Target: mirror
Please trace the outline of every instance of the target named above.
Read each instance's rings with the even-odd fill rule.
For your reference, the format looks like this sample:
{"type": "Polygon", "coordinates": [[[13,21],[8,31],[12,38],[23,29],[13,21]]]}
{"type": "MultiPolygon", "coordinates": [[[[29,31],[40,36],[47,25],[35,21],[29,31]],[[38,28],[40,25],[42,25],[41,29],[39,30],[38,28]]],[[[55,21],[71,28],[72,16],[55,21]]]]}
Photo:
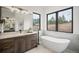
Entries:
{"type": "Polygon", "coordinates": [[[1,7],[1,20],[6,20],[2,22],[4,23],[0,23],[0,31],[3,32],[13,32],[17,31],[22,30],[22,31],[27,30],[30,28],[32,28],[32,13],[28,13],[27,15],[27,11],[25,14],[24,12],[26,11],[22,10],[18,9],[20,8],[14,8],[13,10],[13,7],[9,7],[5,6],[7,7],[1,7]]]}
{"type": "Polygon", "coordinates": [[[5,23],[3,23],[3,28],[4,32],[11,32],[15,31],[15,21],[14,14],[15,13],[11,12],[11,10],[5,7],[1,7],[1,19],[4,19],[5,21],[5,23]]]}

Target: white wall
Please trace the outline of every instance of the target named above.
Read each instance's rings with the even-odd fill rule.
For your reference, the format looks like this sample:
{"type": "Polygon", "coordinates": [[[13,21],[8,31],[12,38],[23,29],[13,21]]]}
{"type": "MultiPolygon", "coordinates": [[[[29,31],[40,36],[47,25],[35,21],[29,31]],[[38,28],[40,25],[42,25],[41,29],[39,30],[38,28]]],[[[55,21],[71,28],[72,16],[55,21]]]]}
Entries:
{"type": "Polygon", "coordinates": [[[26,14],[16,13],[15,15],[16,25],[15,30],[18,31],[21,29],[22,30],[26,30],[30,28],[31,27],[32,29],[32,14],[26,14]],[[22,23],[22,26],[19,24],[22,23]]]}
{"type": "Polygon", "coordinates": [[[19,31],[20,27],[19,28],[19,23],[23,21],[22,14],[19,13],[15,13],[15,31],[19,31]]]}
{"type": "Polygon", "coordinates": [[[13,18],[14,17],[14,13],[12,13],[10,9],[3,7],[1,9],[2,14],[1,12],[1,17],[4,18],[8,16],[8,17],[13,18]]]}
{"type": "Polygon", "coordinates": [[[79,6],[77,7],[78,6],[74,7],[74,8],[73,12],[74,10],[73,15],[73,30],[74,34],[79,34],[79,6]]]}
{"type": "Polygon", "coordinates": [[[25,15],[24,20],[24,30],[29,30],[27,29],[32,28],[32,14],[27,14],[29,15],[25,15]]]}

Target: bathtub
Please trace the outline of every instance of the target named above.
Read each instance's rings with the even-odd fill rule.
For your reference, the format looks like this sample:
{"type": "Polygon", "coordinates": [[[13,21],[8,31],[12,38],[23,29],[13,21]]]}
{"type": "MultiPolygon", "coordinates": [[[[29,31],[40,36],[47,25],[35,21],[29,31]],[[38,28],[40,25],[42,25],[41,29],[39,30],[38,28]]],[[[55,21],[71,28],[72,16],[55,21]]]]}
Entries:
{"type": "Polygon", "coordinates": [[[40,36],[41,42],[41,44],[52,51],[57,52],[62,52],[66,49],[70,42],[70,40],[66,39],[64,39],[56,38],[48,36],[40,36]]]}

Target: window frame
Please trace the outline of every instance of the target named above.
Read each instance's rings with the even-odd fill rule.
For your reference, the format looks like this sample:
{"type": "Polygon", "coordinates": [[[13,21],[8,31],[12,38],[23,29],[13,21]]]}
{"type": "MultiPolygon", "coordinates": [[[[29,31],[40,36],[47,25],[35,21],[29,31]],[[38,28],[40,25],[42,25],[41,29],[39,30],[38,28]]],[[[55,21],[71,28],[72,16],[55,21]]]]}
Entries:
{"type": "Polygon", "coordinates": [[[68,7],[70,8],[67,8],[60,10],[53,12],[46,14],[47,24],[46,23],[47,27],[47,30],[50,31],[62,32],[69,33],[73,33],[73,7],[68,7]],[[58,31],[58,13],[63,11],[70,10],[68,9],[72,9],[72,19],[71,26],[72,24],[71,31],[71,32],[62,31],[58,31]],[[48,30],[48,15],[53,14],[56,13],[56,30],[48,30]]]}
{"type": "Polygon", "coordinates": [[[38,15],[39,15],[39,27],[38,31],[41,30],[41,14],[34,12],[32,13],[38,15]]]}

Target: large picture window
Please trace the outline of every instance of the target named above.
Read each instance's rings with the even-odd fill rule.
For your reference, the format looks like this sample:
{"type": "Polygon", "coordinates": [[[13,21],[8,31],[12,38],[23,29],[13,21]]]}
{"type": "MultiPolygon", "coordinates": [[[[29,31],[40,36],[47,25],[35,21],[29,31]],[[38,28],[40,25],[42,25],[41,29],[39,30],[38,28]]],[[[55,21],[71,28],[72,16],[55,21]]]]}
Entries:
{"type": "Polygon", "coordinates": [[[33,30],[35,31],[40,30],[40,21],[41,19],[40,14],[33,12],[33,30]]]}
{"type": "Polygon", "coordinates": [[[72,33],[73,31],[73,7],[72,7],[65,9],[61,10],[51,13],[47,14],[47,30],[52,30],[50,31],[54,30],[53,31],[65,32],[72,33]],[[53,20],[54,20],[54,21],[53,22],[53,20]]]}

